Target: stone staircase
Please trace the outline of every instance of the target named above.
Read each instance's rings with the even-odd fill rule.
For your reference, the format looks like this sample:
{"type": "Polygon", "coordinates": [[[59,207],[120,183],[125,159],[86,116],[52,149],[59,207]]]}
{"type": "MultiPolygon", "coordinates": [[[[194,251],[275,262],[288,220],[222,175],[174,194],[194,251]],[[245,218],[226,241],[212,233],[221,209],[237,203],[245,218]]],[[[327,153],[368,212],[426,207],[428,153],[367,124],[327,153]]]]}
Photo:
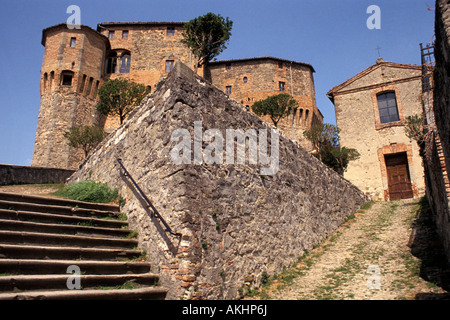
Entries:
{"type": "Polygon", "coordinates": [[[100,299],[165,299],[167,291],[158,285],[158,276],[150,272],[150,264],[139,259],[143,253],[137,247],[138,241],[129,237],[133,235],[132,230],[127,229],[128,223],[120,219],[119,206],[96,204],[60,199],[4,193],[0,193],[0,300],[25,299],[79,299],[83,300],[100,299]],[[73,274],[69,266],[74,266],[79,273],[73,274]]]}

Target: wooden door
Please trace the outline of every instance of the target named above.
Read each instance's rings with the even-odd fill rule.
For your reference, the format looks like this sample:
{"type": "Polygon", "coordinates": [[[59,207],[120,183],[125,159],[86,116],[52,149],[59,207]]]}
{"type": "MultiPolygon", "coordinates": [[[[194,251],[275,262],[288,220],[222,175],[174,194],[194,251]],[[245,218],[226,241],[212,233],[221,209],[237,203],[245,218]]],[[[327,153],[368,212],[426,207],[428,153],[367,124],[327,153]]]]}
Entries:
{"type": "Polygon", "coordinates": [[[387,172],[389,196],[390,200],[397,200],[404,199],[413,198],[413,194],[410,177],[408,166],[407,155],[406,153],[396,153],[398,154],[385,155],[385,160],[387,172]]]}

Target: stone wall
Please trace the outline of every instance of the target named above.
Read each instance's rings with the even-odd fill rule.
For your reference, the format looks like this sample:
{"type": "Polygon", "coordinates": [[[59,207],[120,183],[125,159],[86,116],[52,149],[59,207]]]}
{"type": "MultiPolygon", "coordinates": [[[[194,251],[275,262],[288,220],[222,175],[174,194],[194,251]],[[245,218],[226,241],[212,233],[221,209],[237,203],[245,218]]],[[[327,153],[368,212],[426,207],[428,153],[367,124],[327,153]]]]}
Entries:
{"type": "Polygon", "coordinates": [[[32,167],[26,166],[10,165],[0,164],[0,185],[8,185],[31,184],[44,184],[65,183],[67,180],[74,172],[73,170],[58,169],[52,168],[32,167]]]}
{"type": "MultiPolygon", "coordinates": [[[[276,136],[269,134],[272,127],[209,83],[197,76],[180,62],[169,75],[157,85],[156,91],[145,99],[140,107],[135,108],[127,120],[100,144],[70,179],[70,183],[87,179],[97,180],[117,188],[127,202],[121,211],[126,212],[131,228],[139,230],[139,244],[146,250],[155,272],[159,272],[162,285],[169,289],[168,299],[232,299],[240,297],[250,287],[259,287],[262,273],[278,274],[326,237],[334,232],[346,217],[358,210],[367,199],[361,191],[332,170],[326,167],[305,150],[283,136],[279,136],[279,171],[273,175],[261,174],[262,163],[250,164],[248,160],[241,164],[173,164],[170,154],[180,141],[170,138],[175,129],[185,129],[193,136],[194,121],[202,121],[203,131],[215,128],[225,136],[225,129],[260,130],[267,129],[271,148],[276,151],[276,136]],[[173,236],[164,231],[164,227],[142,201],[134,188],[121,173],[116,157],[121,158],[124,165],[174,231],[181,233],[181,237],[173,236]]],[[[207,148],[208,143],[203,141],[203,147],[207,148]]],[[[194,134],[199,138],[199,131],[194,134]]]]}
{"type": "Polygon", "coordinates": [[[433,94],[434,98],[433,110],[434,114],[427,118],[435,121],[429,124],[434,130],[434,134],[428,137],[426,147],[427,151],[426,155],[427,159],[427,195],[436,218],[437,230],[440,235],[447,254],[448,259],[450,260],[450,183],[449,179],[450,157],[450,79],[450,9],[450,5],[447,1],[437,0],[436,5],[435,33],[436,37],[434,54],[435,56],[436,65],[433,77],[434,79],[434,90],[433,94]]]}

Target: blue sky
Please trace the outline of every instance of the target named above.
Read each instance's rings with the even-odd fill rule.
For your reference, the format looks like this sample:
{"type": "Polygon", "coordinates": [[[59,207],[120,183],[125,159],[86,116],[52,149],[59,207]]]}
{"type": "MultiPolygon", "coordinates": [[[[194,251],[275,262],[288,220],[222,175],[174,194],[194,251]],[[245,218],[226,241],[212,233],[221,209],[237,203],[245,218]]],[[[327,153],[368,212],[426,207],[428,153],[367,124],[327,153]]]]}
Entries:
{"type": "Polygon", "coordinates": [[[314,75],[317,105],[325,117],[324,122],[335,124],[334,109],[325,92],[375,63],[378,56],[376,48],[380,47],[381,56],[387,61],[410,64],[420,64],[419,43],[429,43],[434,33],[434,9],[434,1],[430,0],[264,0],[119,0],[86,0],[63,0],[15,1],[0,0],[0,36],[2,40],[0,83],[0,164],[30,165],[32,157],[40,101],[39,90],[40,71],[44,49],[41,43],[42,29],[66,21],[69,16],[65,11],[69,5],[78,5],[81,10],[81,23],[95,29],[97,23],[111,21],[186,21],[209,12],[220,14],[234,21],[232,35],[227,49],[217,59],[228,59],[264,56],[271,56],[313,64],[316,71],[314,75]],[[377,5],[381,10],[381,29],[367,29],[366,22],[370,15],[365,12],[370,5],[377,5]]]}

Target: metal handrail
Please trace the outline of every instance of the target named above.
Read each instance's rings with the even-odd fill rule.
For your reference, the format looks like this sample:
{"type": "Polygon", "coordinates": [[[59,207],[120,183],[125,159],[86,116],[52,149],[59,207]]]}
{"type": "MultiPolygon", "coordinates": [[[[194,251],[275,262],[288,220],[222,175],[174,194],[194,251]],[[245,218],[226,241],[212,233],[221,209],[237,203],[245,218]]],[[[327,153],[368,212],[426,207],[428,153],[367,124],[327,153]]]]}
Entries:
{"type": "Polygon", "coordinates": [[[181,233],[177,233],[173,231],[167,223],[159,213],[145,194],[132,177],[126,169],[122,163],[120,158],[116,158],[116,160],[119,164],[124,173],[124,176],[128,177],[135,187],[139,192],[143,199],[147,202],[148,206],[152,209],[154,213],[160,220],[166,228],[166,232],[167,231],[171,234],[177,236],[181,236],[181,233]]]}

